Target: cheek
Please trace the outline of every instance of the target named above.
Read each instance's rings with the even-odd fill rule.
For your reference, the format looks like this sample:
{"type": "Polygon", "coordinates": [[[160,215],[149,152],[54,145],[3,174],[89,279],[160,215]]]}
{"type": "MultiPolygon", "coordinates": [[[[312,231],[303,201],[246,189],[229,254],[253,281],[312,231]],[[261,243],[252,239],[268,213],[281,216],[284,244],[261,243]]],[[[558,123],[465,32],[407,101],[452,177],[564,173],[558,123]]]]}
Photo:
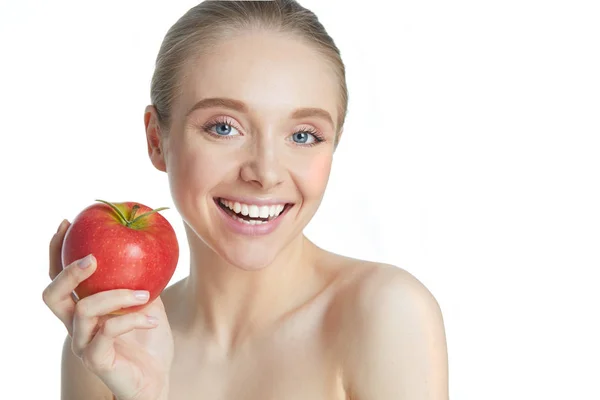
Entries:
{"type": "Polygon", "coordinates": [[[195,201],[196,197],[202,195],[215,186],[216,186],[221,178],[219,164],[214,155],[199,148],[187,145],[181,145],[180,147],[173,149],[167,168],[173,197],[181,201],[195,201]]]}
{"type": "Polygon", "coordinates": [[[301,171],[299,176],[302,183],[304,195],[306,197],[317,198],[321,198],[327,185],[330,174],[332,159],[331,154],[324,154],[316,156],[307,163],[301,171]]]}

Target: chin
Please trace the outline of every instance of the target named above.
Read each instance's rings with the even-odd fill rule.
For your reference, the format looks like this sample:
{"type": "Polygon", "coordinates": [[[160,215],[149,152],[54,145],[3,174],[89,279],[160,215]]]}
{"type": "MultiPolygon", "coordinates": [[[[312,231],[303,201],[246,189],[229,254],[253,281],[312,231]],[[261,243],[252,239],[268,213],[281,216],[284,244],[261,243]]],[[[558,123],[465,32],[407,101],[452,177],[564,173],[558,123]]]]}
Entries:
{"type": "Polygon", "coordinates": [[[273,263],[281,249],[276,249],[274,243],[263,246],[258,245],[255,243],[249,243],[245,245],[241,243],[231,244],[226,248],[219,248],[215,249],[218,255],[234,267],[247,271],[256,271],[264,269],[273,263]]]}

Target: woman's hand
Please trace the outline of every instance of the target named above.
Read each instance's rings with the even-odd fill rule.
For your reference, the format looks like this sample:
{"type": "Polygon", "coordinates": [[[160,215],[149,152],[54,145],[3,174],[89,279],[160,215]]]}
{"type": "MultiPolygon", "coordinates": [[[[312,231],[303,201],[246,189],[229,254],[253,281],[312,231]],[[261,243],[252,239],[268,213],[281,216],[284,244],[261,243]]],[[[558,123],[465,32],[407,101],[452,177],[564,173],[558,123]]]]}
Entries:
{"type": "Polygon", "coordinates": [[[50,277],[52,281],[43,292],[43,301],[63,323],[72,339],[72,351],[92,373],[99,377],[119,400],[156,400],[167,396],[169,373],[173,357],[173,339],[163,303],[159,297],[140,311],[122,315],[109,315],[110,313],[126,307],[147,303],[147,293],[124,289],[110,290],[94,294],[78,301],[74,300],[72,293],[79,284],[93,274],[96,269],[96,261],[92,255],[75,262],[62,269],[61,252],[64,235],[69,225],[68,221],[64,221],[50,243],[50,277]]]}

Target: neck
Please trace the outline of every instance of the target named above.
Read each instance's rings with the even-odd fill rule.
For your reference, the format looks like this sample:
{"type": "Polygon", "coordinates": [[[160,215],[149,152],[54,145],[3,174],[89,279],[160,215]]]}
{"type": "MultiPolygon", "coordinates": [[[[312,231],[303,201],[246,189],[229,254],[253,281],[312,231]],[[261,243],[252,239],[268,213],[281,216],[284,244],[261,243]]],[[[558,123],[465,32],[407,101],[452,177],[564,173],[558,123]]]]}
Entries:
{"type": "Polygon", "coordinates": [[[318,248],[303,235],[299,236],[280,252],[270,265],[255,271],[246,271],[229,264],[205,244],[190,228],[186,226],[187,235],[190,246],[190,273],[184,284],[186,303],[184,309],[186,324],[189,332],[207,342],[229,351],[240,344],[266,331],[308,298],[317,283],[315,257],[318,248]]]}

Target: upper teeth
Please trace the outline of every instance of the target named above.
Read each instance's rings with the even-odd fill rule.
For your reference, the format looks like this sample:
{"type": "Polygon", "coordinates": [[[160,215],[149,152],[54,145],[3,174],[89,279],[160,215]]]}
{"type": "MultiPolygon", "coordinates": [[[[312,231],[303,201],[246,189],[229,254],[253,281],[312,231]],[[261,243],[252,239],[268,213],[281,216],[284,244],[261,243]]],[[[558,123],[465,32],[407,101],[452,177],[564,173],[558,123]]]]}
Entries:
{"type": "Polygon", "coordinates": [[[224,199],[220,199],[220,203],[232,210],[236,213],[240,213],[245,216],[248,216],[252,218],[263,218],[276,217],[284,210],[285,204],[270,205],[270,206],[265,205],[263,206],[247,204],[236,202],[231,201],[224,199]]]}

